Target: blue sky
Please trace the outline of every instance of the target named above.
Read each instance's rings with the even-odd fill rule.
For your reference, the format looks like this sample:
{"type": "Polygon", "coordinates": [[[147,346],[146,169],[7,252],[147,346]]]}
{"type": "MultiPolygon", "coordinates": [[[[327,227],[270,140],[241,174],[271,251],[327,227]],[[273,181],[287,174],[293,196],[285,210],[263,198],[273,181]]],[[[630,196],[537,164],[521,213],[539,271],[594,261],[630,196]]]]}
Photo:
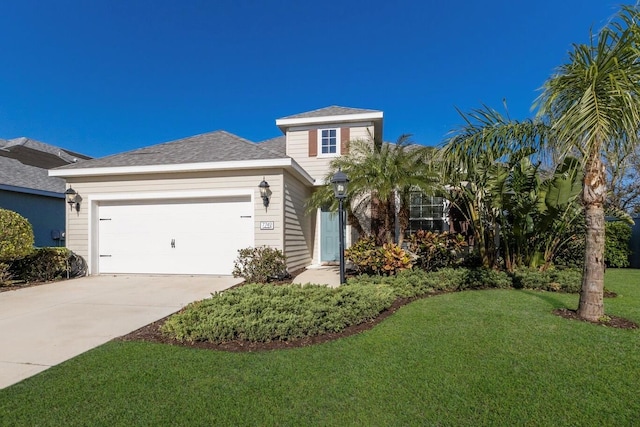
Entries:
{"type": "Polygon", "coordinates": [[[340,1],[136,0],[24,0],[1,2],[0,11],[0,138],[29,137],[93,156],[102,156],[219,129],[223,129],[256,142],[280,135],[274,119],[331,105],[384,110],[386,140],[395,140],[401,133],[411,133],[415,142],[435,146],[461,121],[454,107],[467,111],[485,104],[501,110],[505,98],[512,118],[520,119],[531,116],[530,108],[539,88],[556,67],[566,61],[571,44],[587,42],[590,28],[597,30],[618,10],[619,0],[500,0],[474,1],[398,0],[340,1]]]}

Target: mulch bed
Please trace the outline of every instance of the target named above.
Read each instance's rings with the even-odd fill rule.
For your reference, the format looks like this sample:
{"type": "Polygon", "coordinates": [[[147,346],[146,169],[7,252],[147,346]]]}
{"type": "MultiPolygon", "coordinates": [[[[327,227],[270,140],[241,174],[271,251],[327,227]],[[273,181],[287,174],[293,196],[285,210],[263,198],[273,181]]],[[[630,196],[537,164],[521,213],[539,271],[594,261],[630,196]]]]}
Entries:
{"type": "Polygon", "coordinates": [[[576,320],[590,323],[614,328],[627,329],[638,329],[638,324],[630,320],[614,316],[605,316],[602,320],[598,321],[590,321],[579,317],[576,310],[572,310],[564,308],[560,309],[557,309],[553,311],[554,314],[567,319],[576,320]]]}

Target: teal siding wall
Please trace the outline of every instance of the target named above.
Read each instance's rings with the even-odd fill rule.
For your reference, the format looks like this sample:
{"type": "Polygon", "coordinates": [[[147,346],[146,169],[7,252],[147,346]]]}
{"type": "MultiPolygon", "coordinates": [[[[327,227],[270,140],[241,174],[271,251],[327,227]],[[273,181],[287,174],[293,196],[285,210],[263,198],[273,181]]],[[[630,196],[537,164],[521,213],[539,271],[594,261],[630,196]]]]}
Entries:
{"type": "Polygon", "coordinates": [[[16,212],[28,219],[33,228],[35,240],[35,245],[39,247],[50,246],[64,246],[64,240],[55,241],[51,237],[52,230],[65,230],[65,214],[66,204],[64,198],[57,198],[3,190],[0,190],[0,208],[11,210],[16,212]]]}

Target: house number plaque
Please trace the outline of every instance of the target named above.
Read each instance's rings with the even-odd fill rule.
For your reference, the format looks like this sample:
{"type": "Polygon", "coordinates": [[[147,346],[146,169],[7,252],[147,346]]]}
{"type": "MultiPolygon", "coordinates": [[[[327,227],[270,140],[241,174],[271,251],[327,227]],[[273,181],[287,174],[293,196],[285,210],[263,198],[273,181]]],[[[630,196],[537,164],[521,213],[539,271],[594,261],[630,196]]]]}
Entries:
{"type": "Polygon", "coordinates": [[[260,224],[260,230],[274,230],[274,222],[272,221],[261,221],[260,224]]]}

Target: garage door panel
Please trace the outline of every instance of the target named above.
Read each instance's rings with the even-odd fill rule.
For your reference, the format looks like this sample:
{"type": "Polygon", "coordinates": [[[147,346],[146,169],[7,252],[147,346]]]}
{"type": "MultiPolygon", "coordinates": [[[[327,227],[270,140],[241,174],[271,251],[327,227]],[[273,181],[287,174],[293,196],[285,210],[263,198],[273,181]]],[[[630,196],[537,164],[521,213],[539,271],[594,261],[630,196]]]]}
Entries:
{"type": "Polygon", "coordinates": [[[252,206],[249,197],[200,200],[187,203],[183,201],[160,201],[123,204],[119,203],[99,207],[99,260],[101,273],[207,274],[231,274],[238,249],[253,245],[253,231],[252,206]]]}

